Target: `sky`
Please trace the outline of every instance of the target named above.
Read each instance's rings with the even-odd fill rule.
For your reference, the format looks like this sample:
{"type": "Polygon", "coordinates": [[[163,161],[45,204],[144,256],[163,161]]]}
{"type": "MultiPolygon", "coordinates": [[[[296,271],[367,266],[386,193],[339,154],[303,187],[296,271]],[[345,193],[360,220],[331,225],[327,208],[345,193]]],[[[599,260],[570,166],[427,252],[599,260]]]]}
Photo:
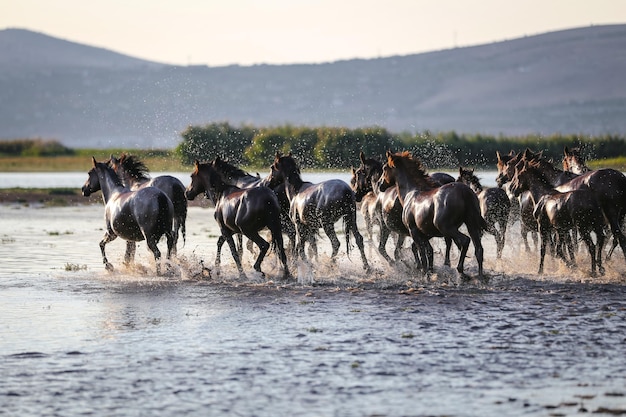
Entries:
{"type": "Polygon", "coordinates": [[[221,66],[230,65],[317,63],[359,58],[371,58],[418,53],[501,41],[558,30],[595,25],[626,23],[626,0],[307,0],[4,0],[0,0],[0,29],[23,28],[71,41],[104,48],[135,57],[168,64],[221,66]]]}

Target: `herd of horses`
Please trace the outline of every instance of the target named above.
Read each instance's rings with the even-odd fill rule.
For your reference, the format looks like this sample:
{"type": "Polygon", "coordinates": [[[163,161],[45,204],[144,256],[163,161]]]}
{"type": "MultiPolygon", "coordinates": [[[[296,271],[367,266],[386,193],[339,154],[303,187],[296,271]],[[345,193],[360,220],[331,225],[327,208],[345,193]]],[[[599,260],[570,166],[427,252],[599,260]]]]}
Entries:
{"type": "Polygon", "coordinates": [[[478,279],[484,279],[482,237],[484,232],[495,236],[496,257],[501,259],[509,224],[519,221],[526,251],[530,250],[526,234],[531,233],[536,244],[540,238],[540,257],[538,273],[543,273],[546,251],[573,268],[579,239],[584,243],[589,254],[591,275],[604,274],[603,257],[607,235],[613,238],[613,243],[605,258],[619,245],[626,260],[626,238],[622,229],[626,212],[626,176],[613,169],[589,170],[579,149],[564,149],[563,170],[540,153],[527,149],[523,152],[497,153],[498,187],[483,187],[472,169],[460,167],[458,179],[444,173],[428,173],[420,160],[409,152],[387,153],[382,160],[360,153],[360,165],[352,170],[350,185],[338,178],[314,184],[303,180],[298,164],[292,155],[276,154],[267,177],[252,175],[220,158],[207,162],[195,161],[190,183],[186,188],[178,178],[166,175],[150,178],[147,167],[135,156],[125,155],[101,163],[92,158],[93,166],[82,189],[85,197],[101,189],[105,207],[106,232],[99,245],[106,269],[113,269],[105,254],[105,244],[119,237],[126,241],[125,264],[134,260],[136,242],[145,240],[156,261],[158,275],[161,253],[157,244],[164,235],[167,242],[167,257],[175,256],[179,235],[186,239],[187,201],[203,193],[215,206],[214,216],[220,232],[215,263],[219,268],[223,244],[227,243],[241,276],[245,276],[241,260],[243,254],[241,237],[245,236],[259,248],[254,269],[262,274],[261,265],[270,247],[278,254],[285,280],[291,276],[289,260],[318,258],[317,242],[320,229],[324,230],[332,247],[331,260],[336,260],[340,245],[334,226],[341,219],[344,226],[347,254],[352,249],[351,237],[359,250],[364,270],[370,269],[364,246],[364,240],[357,226],[358,205],[370,238],[374,228],[378,229],[378,253],[391,265],[401,260],[426,276],[434,271],[432,237],[442,237],[446,244],[444,265],[449,265],[452,243],[458,248],[459,256],[456,268],[462,278],[467,278],[464,265],[471,242],[478,267],[478,279]],[[402,249],[408,237],[413,256],[410,262],[402,258],[402,249]],[[393,259],[386,251],[388,239],[395,236],[393,259]],[[269,242],[259,233],[264,230],[269,230],[269,242]],[[284,243],[283,234],[288,238],[289,251],[284,243]]]}

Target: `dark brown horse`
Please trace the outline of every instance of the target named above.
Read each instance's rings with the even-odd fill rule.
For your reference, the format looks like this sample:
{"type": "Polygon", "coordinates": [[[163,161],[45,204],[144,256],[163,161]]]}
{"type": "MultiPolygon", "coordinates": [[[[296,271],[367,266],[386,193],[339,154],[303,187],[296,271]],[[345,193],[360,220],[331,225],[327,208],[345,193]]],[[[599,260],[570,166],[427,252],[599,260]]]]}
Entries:
{"type": "Polygon", "coordinates": [[[570,148],[566,146],[564,149],[563,166],[563,170],[571,172],[575,174],[582,175],[592,170],[586,165],[586,161],[582,153],[582,150],[578,147],[570,148]]]}
{"type": "Polygon", "coordinates": [[[511,189],[517,196],[524,191],[529,191],[535,203],[534,215],[537,221],[541,238],[540,264],[538,273],[542,275],[544,268],[544,259],[547,247],[552,241],[552,232],[556,233],[556,254],[569,266],[575,266],[574,243],[570,231],[577,230],[588,249],[591,260],[591,275],[596,276],[596,265],[600,273],[604,275],[604,269],[602,265],[602,249],[604,242],[604,218],[600,207],[593,192],[589,188],[578,189],[562,192],[555,190],[548,179],[538,167],[538,163],[530,161],[519,165],[513,178],[511,189]],[[596,234],[597,245],[592,241],[591,232],[596,234]],[[570,258],[566,259],[565,248],[567,248],[570,258]]]}
{"type": "Polygon", "coordinates": [[[161,254],[157,244],[164,234],[167,239],[167,257],[169,258],[173,249],[174,233],[172,228],[174,213],[172,202],[161,190],[153,187],[142,188],[136,191],[131,190],[123,185],[107,161],[103,163],[98,162],[92,157],[93,167],[88,174],[88,178],[82,189],[82,194],[87,197],[101,189],[105,207],[105,216],[106,230],[105,235],[100,244],[103,261],[107,270],[112,270],[113,266],[108,262],[105,252],[105,245],[119,237],[127,241],[125,257],[125,263],[129,264],[133,261],[135,253],[135,242],[145,240],[156,261],[157,274],[161,274],[159,262],[161,254]]]}
{"type": "Polygon", "coordinates": [[[481,215],[478,199],[475,193],[465,184],[454,182],[438,187],[430,179],[420,161],[407,152],[393,154],[387,151],[387,162],[384,166],[382,175],[378,184],[381,191],[395,186],[403,205],[402,220],[419,250],[421,259],[426,260],[424,267],[425,272],[433,271],[433,249],[429,242],[432,237],[446,237],[452,239],[460,250],[460,255],[457,270],[464,277],[464,263],[471,239],[474,245],[479,277],[484,279],[483,268],[483,249],[481,241],[482,232],[489,227],[481,215]],[[459,227],[465,224],[470,237],[460,232],[459,227]]]}
{"type": "Polygon", "coordinates": [[[537,167],[553,187],[558,191],[563,192],[581,189],[590,189],[601,208],[607,223],[610,228],[614,241],[613,246],[619,244],[626,260],[626,237],[621,229],[626,213],[626,176],[617,170],[606,168],[591,171],[578,175],[558,169],[549,161],[542,157],[528,158],[524,156],[524,160],[536,162],[537,167]],[[562,182],[568,175],[573,177],[568,181],[562,182]]]}
{"type": "Polygon", "coordinates": [[[277,153],[268,178],[273,188],[283,182],[286,186],[287,195],[290,201],[290,217],[296,228],[297,236],[297,252],[304,260],[304,243],[309,240],[322,228],[331,241],[332,249],[332,260],[336,257],[340,244],[333,226],[339,219],[343,219],[346,238],[346,250],[349,255],[350,247],[350,235],[352,234],[360,251],[364,269],[370,269],[365,255],[362,235],[358,231],[356,219],[356,204],[354,192],[350,188],[348,184],[341,180],[329,180],[316,184],[306,183],[302,180],[299,167],[291,155],[282,156],[277,153]]]}
{"type": "Polygon", "coordinates": [[[187,208],[188,204],[185,195],[185,187],[179,179],[169,175],[163,175],[152,178],[149,175],[149,171],[145,164],[138,157],[131,155],[124,154],[118,159],[111,155],[110,164],[124,185],[134,191],[146,187],[156,187],[165,193],[171,199],[174,209],[174,240],[173,253],[176,254],[179,231],[183,239],[183,245],[186,238],[186,226],[187,208]]]}
{"type": "Polygon", "coordinates": [[[379,226],[379,241],[378,250],[380,254],[391,265],[392,260],[387,253],[386,244],[391,234],[395,233],[397,237],[394,257],[396,261],[400,261],[400,252],[405,239],[408,235],[408,231],[402,222],[402,207],[395,188],[391,188],[383,192],[379,191],[376,185],[382,173],[382,163],[374,158],[367,158],[361,151],[360,156],[361,163],[357,170],[352,169],[351,188],[355,192],[356,202],[360,201],[362,205],[371,217],[371,222],[379,226]]]}
{"type": "MultiPolygon", "coordinates": [[[[250,188],[258,186],[270,186],[268,179],[253,175],[230,163],[218,157],[209,163],[222,177],[227,184],[234,185],[240,188],[250,188]]],[[[289,216],[289,200],[287,196],[284,184],[280,184],[275,187],[271,187],[276,194],[281,208],[280,215],[282,232],[287,235],[290,243],[290,247],[295,251],[295,246],[296,234],[295,227],[289,216]]],[[[310,243],[315,253],[317,250],[315,240],[313,238],[310,243]]],[[[241,241],[239,243],[241,247],[241,241]]]]}
{"type": "Polygon", "coordinates": [[[478,177],[474,174],[474,170],[459,167],[459,176],[457,181],[464,183],[474,190],[478,197],[480,205],[481,213],[489,227],[488,232],[494,235],[497,251],[497,259],[501,258],[504,246],[507,227],[511,206],[511,202],[506,192],[501,188],[495,187],[491,188],[483,188],[478,177]]]}
{"type": "Polygon", "coordinates": [[[254,265],[255,270],[262,273],[261,264],[271,245],[261,237],[258,232],[266,227],[270,230],[272,242],[283,265],[285,278],[290,276],[284,251],[280,220],[280,207],[275,193],[268,187],[260,186],[244,189],[227,184],[211,165],[196,161],[191,177],[191,184],[187,187],[186,196],[189,200],[193,200],[199,193],[205,193],[213,202],[215,206],[215,218],[221,233],[217,245],[216,267],[220,265],[221,259],[221,251],[224,241],[228,244],[239,271],[243,276],[243,268],[232,236],[237,233],[241,233],[257,244],[260,252],[254,265]]]}

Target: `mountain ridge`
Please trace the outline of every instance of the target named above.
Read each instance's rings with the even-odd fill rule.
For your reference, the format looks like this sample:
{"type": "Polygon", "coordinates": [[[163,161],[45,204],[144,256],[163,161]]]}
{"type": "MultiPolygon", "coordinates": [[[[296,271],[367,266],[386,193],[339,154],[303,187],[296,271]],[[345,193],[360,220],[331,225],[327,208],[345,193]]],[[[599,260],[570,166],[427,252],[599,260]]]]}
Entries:
{"type": "Polygon", "coordinates": [[[12,29],[13,39],[7,40],[6,31],[0,31],[0,91],[5,91],[0,103],[0,138],[33,137],[56,138],[69,146],[94,147],[171,147],[180,141],[180,132],[189,125],[228,121],[232,124],[274,125],[288,123],[296,125],[361,127],[377,125],[395,132],[440,131],[511,135],[533,133],[626,134],[626,25],[607,25],[571,29],[486,44],[415,54],[366,59],[355,59],[316,64],[262,65],[213,67],[201,66],[174,66],[142,60],[106,50],[12,29]],[[19,48],[29,48],[28,58],[19,59],[19,48]]]}

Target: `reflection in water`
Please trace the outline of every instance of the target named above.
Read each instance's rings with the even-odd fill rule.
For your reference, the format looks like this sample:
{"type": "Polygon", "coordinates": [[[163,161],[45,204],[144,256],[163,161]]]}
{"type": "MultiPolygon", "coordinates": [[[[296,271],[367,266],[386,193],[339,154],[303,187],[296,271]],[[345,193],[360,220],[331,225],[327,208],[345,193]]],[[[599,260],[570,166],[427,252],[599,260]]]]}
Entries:
{"type": "MultiPolygon", "coordinates": [[[[211,209],[190,209],[187,240],[174,275],[156,278],[146,246],[141,244],[136,255],[146,270],[126,271],[122,265],[124,242],[112,242],[110,258],[117,268],[112,275],[103,270],[98,245],[103,225],[101,206],[47,209],[0,206],[0,260],[0,352],[0,404],[7,415],[82,414],[111,415],[145,414],[176,415],[232,414],[251,415],[584,415],[601,410],[626,411],[624,383],[626,376],[625,354],[626,310],[623,287],[624,261],[620,254],[607,263],[608,277],[590,280],[583,271],[568,271],[551,259],[547,277],[536,277],[536,254],[526,255],[512,236],[500,261],[496,261],[493,239],[485,238],[486,268],[492,277],[488,285],[474,281],[460,286],[454,269],[441,267],[443,244],[437,243],[436,274],[428,283],[401,265],[393,270],[377,258],[375,247],[368,254],[376,271],[366,275],[359,262],[344,258],[332,265],[324,253],[319,263],[300,268],[315,279],[305,284],[284,284],[276,278],[281,270],[273,255],[268,260],[268,281],[250,273],[246,282],[240,280],[226,249],[221,275],[210,280],[197,279],[201,259],[211,266],[215,251],[216,232],[211,209]],[[87,269],[65,271],[66,263],[84,265],[87,269]]],[[[477,267],[468,260],[471,274],[477,267]]]]}

